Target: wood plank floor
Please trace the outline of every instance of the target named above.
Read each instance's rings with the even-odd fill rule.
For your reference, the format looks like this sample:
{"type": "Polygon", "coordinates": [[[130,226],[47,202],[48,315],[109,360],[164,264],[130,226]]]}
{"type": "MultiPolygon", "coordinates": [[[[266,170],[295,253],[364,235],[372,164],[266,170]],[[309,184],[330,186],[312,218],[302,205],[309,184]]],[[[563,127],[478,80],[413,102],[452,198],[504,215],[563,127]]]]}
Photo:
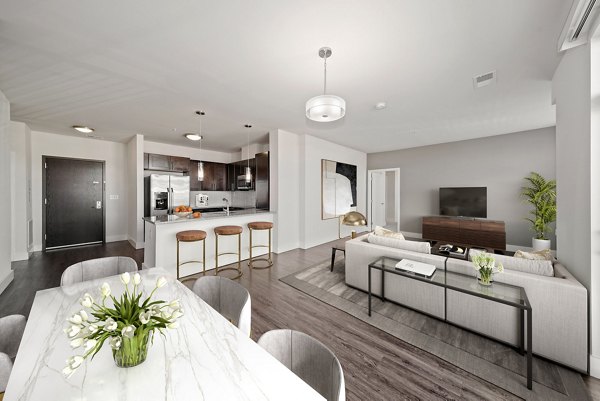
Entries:
{"type": "MultiPolygon", "coordinates": [[[[252,299],[252,338],[256,340],[266,331],[278,328],[289,328],[302,331],[318,339],[332,349],[339,358],[344,370],[347,400],[515,400],[515,396],[456,367],[422,350],[412,346],[337,309],[321,302],[279,281],[283,277],[329,258],[331,254],[331,244],[325,244],[306,250],[298,249],[274,256],[274,265],[271,269],[250,271],[244,263],[244,275],[238,280],[250,291],[252,299]]],[[[62,271],[71,264],[83,260],[106,256],[116,255],[133,257],[140,265],[143,258],[143,251],[136,251],[126,242],[118,242],[101,246],[89,247],[35,254],[29,261],[14,263],[15,279],[0,297],[0,317],[15,313],[28,315],[36,290],[58,286],[62,271]]],[[[585,378],[594,399],[598,399],[599,381],[592,378],[585,378]]]]}

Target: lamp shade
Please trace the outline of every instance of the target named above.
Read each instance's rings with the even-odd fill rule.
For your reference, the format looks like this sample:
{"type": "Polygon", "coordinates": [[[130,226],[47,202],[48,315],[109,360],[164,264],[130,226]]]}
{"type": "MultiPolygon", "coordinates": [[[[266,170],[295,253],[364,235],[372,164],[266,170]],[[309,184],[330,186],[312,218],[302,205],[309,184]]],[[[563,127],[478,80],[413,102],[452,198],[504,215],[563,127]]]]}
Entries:
{"type": "Polygon", "coordinates": [[[365,216],[360,213],[355,211],[352,211],[347,213],[343,216],[342,223],[343,225],[352,226],[366,226],[367,222],[365,216]]]}
{"type": "Polygon", "coordinates": [[[306,117],[309,119],[314,121],[325,122],[335,121],[344,117],[346,109],[346,101],[340,97],[333,95],[320,95],[309,99],[306,103],[306,117]]]}

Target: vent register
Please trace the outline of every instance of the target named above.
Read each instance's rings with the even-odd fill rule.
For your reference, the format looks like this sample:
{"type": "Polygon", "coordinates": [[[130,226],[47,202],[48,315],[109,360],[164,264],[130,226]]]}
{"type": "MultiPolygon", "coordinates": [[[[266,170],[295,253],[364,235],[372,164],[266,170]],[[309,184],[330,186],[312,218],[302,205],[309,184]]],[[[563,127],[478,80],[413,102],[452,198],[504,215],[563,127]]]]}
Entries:
{"type": "Polygon", "coordinates": [[[483,87],[491,84],[496,82],[496,71],[493,71],[473,77],[473,84],[475,89],[483,87]]]}

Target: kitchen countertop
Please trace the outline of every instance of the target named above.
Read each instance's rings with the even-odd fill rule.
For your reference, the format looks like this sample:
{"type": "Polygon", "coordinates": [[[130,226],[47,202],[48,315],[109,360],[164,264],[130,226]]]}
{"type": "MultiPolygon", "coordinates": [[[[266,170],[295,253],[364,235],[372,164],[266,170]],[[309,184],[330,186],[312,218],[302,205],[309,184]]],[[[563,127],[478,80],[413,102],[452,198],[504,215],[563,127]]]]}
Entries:
{"type": "Polygon", "coordinates": [[[271,214],[272,212],[265,210],[250,208],[252,209],[247,209],[231,211],[228,217],[224,211],[220,212],[214,212],[202,213],[201,218],[193,218],[191,214],[186,217],[180,217],[173,215],[169,215],[146,217],[143,218],[146,222],[157,225],[175,223],[198,222],[215,219],[231,218],[239,216],[259,214],[271,214]]]}

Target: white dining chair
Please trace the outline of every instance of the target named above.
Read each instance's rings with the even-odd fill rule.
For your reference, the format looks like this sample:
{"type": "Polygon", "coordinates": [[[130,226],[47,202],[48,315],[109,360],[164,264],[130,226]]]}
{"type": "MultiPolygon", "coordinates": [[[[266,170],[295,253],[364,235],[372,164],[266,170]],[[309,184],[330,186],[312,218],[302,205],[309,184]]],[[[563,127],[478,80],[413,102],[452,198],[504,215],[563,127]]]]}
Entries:
{"type": "Polygon", "coordinates": [[[251,300],[249,292],[241,285],[227,278],[220,276],[206,276],[197,279],[192,288],[192,291],[223,316],[229,320],[248,336],[250,336],[251,324],[251,300]]]}
{"type": "Polygon", "coordinates": [[[79,262],[70,266],[62,273],[61,280],[61,286],[64,286],[105,277],[113,276],[127,272],[134,272],[138,270],[137,262],[130,257],[114,256],[109,257],[94,259],[79,262]]]}
{"type": "Polygon", "coordinates": [[[26,318],[21,315],[10,315],[0,319],[0,396],[5,392],[12,369],[13,363],[17,353],[26,325],[26,318]]]}
{"type": "Polygon", "coordinates": [[[333,352],[319,341],[304,333],[287,329],[266,331],[260,338],[258,344],[329,401],[345,401],[345,383],[341,364],[333,352]]]}

